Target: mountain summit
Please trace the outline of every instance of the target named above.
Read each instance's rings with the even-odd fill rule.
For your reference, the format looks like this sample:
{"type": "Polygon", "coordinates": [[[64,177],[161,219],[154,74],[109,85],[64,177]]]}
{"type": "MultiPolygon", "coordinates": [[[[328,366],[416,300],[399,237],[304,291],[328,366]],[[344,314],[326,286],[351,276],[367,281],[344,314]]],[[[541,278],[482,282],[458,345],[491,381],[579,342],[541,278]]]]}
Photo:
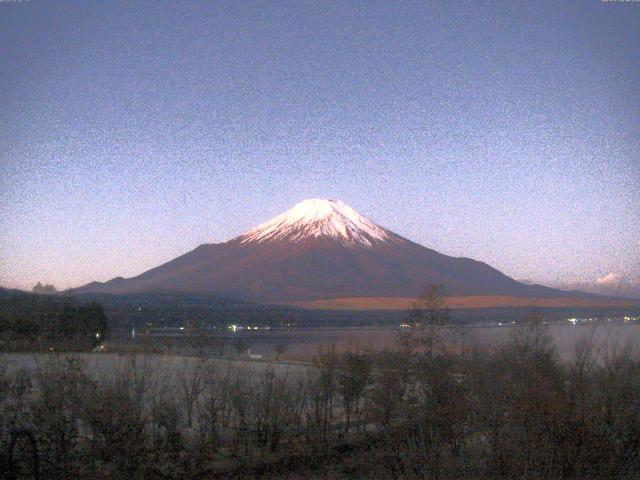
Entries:
{"type": "Polygon", "coordinates": [[[505,275],[489,265],[467,258],[450,257],[417,244],[381,227],[338,200],[309,199],[299,203],[289,210],[235,238],[222,243],[205,244],[171,261],[129,279],[117,278],[105,283],[93,282],[74,292],[134,293],[143,292],[186,292],[218,295],[259,302],[309,302],[350,298],[365,299],[410,298],[420,294],[427,284],[444,284],[449,295],[458,296],[561,297],[581,295],[534,285],[525,285],[505,275]]]}
{"type": "Polygon", "coordinates": [[[371,246],[376,242],[383,241],[391,238],[390,233],[358,213],[353,208],[338,200],[310,199],[299,203],[289,210],[267,222],[260,225],[239,237],[241,243],[273,241],[298,242],[319,237],[326,237],[335,239],[346,244],[359,244],[371,246]]]}

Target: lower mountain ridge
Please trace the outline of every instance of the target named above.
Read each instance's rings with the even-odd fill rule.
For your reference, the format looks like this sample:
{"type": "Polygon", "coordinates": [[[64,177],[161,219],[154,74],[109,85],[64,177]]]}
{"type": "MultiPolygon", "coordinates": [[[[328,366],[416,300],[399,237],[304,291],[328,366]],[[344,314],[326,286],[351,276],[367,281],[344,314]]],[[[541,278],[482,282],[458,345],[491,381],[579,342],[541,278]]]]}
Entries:
{"type": "Polygon", "coordinates": [[[428,284],[443,284],[447,295],[458,297],[467,296],[490,296],[536,298],[545,297],[594,298],[586,293],[571,292],[518,282],[485,263],[466,258],[451,257],[419,245],[377,225],[340,201],[312,199],[302,202],[286,212],[238,237],[222,243],[204,244],[177,258],[132,278],[116,278],[105,283],[93,282],[70,292],[75,293],[95,292],[116,294],[150,292],[184,292],[219,295],[261,303],[298,302],[346,298],[406,298],[418,296],[428,284]]]}

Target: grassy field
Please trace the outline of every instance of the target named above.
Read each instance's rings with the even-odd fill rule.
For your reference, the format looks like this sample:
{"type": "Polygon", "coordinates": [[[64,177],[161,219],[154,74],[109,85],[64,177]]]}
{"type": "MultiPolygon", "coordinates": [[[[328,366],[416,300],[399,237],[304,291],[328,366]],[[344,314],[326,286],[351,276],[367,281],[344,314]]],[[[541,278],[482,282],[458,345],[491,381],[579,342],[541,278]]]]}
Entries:
{"type": "MultiPolygon", "coordinates": [[[[582,298],[560,297],[556,298],[534,297],[490,296],[454,296],[446,298],[447,306],[452,309],[511,307],[529,307],[552,308],[581,307],[640,307],[640,302],[636,300],[619,299],[602,297],[598,298],[582,298]]],[[[340,298],[305,301],[282,302],[283,305],[294,306],[311,309],[330,310],[404,310],[411,307],[416,299],[412,297],[350,297],[346,298],[340,298]]]]}
{"type": "Polygon", "coordinates": [[[220,372],[237,371],[243,372],[247,375],[262,375],[269,369],[279,376],[295,380],[306,376],[312,367],[304,363],[283,361],[267,361],[244,359],[204,359],[192,356],[156,354],[82,353],[5,353],[0,355],[0,365],[4,365],[7,375],[14,375],[20,371],[30,375],[37,371],[54,359],[77,358],[81,359],[93,380],[100,381],[112,381],[115,375],[134,365],[146,372],[151,372],[166,385],[171,386],[180,382],[182,374],[186,371],[190,371],[203,364],[220,372]]]}

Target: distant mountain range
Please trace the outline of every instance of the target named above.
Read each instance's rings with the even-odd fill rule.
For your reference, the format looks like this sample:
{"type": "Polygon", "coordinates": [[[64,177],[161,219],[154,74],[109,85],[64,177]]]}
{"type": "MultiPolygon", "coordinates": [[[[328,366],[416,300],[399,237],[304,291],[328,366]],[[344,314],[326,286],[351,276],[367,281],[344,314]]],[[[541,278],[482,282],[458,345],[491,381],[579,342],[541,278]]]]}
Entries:
{"type": "MultiPolygon", "coordinates": [[[[184,293],[135,293],[127,294],[89,293],[77,294],[72,297],[62,294],[41,294],[0,288],[0,330],[14,319],[33,318],[34,309],[40,312],[58,309],[60,305],[67,303],[78,304],[95,301],[103,306],[114,335],[128,334],[133,326],[140,329],[184,326],[191,327],[206,326],[226,327],[230,324],[279,327],[340,327],[397,325],[407,314],[399,308],[379,310],[352,308],[347,310],[298,308],[289,306],[257,304],[206,294],[184,293]]],[[[537,307],[532,308],[522,307],[454,308],[451,313],[451,318],[457,321],[474,322],[497,322],[525,318],[534,311],[543,314],[548,320],[562,320],[570,317],[603,316],[621,317],[627,315],[638,315],[640,311],[640,302],[633,306],[582,307],[578,306],[557,308],[537,307]]]]}
{"type": "Polygon", "coordinates": [[[132,278],[116,278],[105,283],[92,282],[68,293],[106,293],[115,294],[177,292],[209,294],[262,303],[282,303],[307,307],[332,308],[332,301],[340,309],[399,308],[421,293],[428,284],[442,284],[454,303],[462,301],[464,308],[472,307],[477,300],[483,307],[524,305],[557,306],[585,305],[591,302],[602,304],[604,298],[576,291],[566,291],[518,282],[485,263],[468,258],[451,257],[417,244],[376,224],[342,202],[335,200],[311,199],[300,203],[284,213],[238,237],[222,243],[204,244],[177,258],[132,278]]]}

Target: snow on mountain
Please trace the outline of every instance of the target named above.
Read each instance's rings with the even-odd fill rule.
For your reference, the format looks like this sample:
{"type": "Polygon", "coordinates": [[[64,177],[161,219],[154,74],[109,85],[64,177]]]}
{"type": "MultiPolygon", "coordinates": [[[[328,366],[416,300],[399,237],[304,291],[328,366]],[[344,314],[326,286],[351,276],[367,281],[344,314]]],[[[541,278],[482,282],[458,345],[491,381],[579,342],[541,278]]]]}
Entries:
{"type": "Polygon", "coordinates": [[[310,238],[329,237],[340,241],[346,244],[362,244],[370,247],[376,242],[387,240],[391,238],[391,233],[361,215],[348,205],[338,200],[310,199],[299,203],[289,210],[264,223],[259,225],[240,237],[240,243],[277,241],[296,242],[306,240],[310,238]]]}

